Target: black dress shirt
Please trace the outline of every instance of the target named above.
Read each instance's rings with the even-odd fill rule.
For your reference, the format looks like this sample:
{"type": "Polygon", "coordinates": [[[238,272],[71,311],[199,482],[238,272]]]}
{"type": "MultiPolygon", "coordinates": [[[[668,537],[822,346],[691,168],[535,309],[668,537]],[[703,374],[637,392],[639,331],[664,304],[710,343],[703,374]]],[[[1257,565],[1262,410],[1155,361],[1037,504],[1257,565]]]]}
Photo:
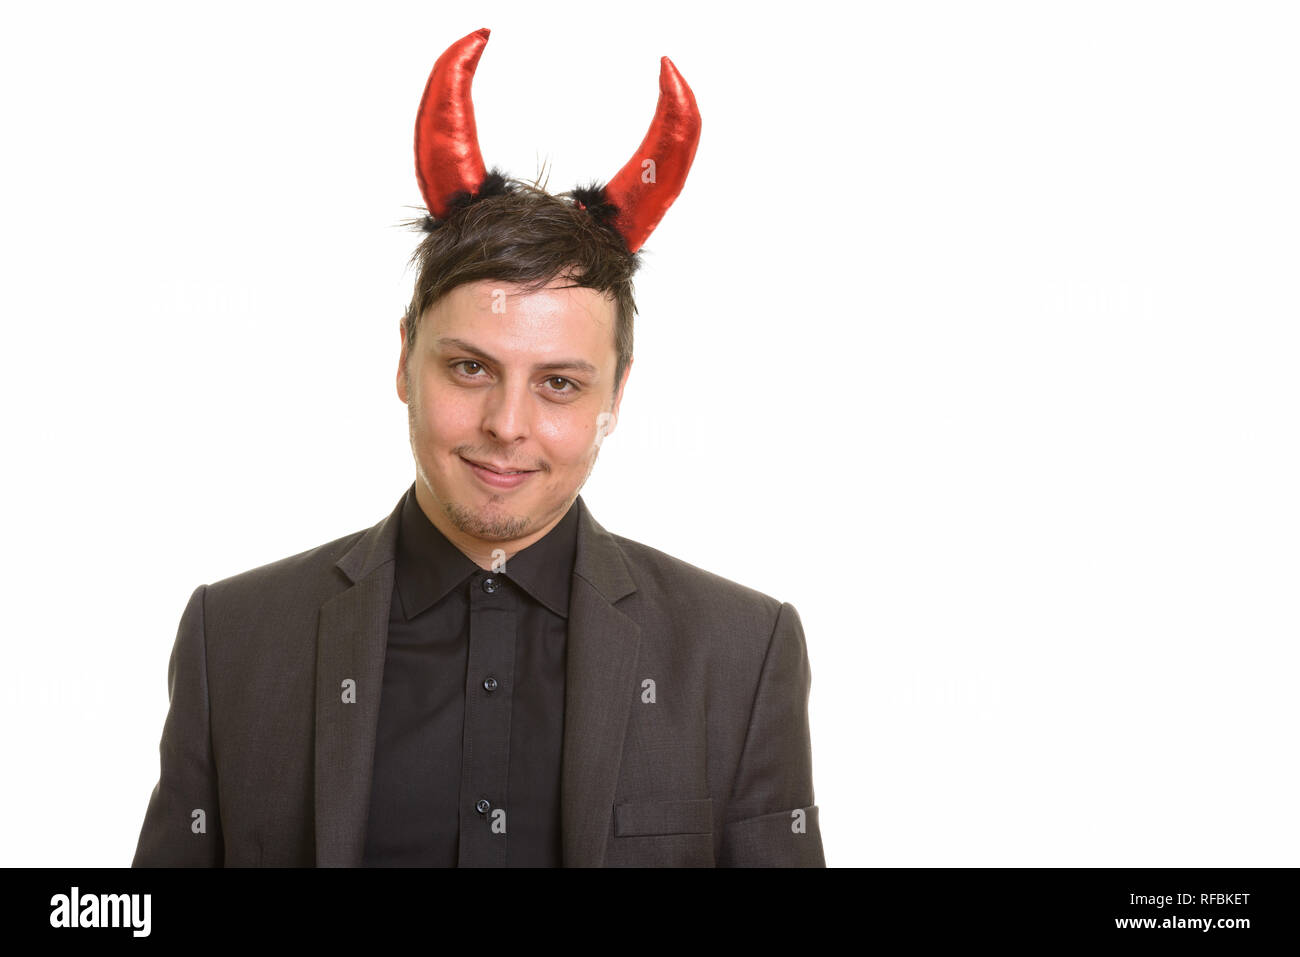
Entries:
{"type": "Polygon", "coordinates": [[[441,534],[419,507],[413,483],[402,506],[363,866],[561,866],[561,771],[569,588],[576,546],[578,501],[543,538],[509,558],[498,571],[484,571],[441,534]]]}

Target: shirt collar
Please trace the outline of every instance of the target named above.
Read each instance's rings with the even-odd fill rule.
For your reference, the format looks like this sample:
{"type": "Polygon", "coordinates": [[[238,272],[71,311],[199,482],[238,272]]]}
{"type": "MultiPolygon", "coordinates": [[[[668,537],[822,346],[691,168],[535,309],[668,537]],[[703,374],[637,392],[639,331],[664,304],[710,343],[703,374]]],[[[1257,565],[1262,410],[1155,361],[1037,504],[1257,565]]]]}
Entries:
{"type": "MultiPolygon", "coordinates": [[[[405,618],[411,620],[439,601],[473,574],[483,570],[446,538],[420,509],[413,482],[403,501],[396,553],[396,580],[405,618]]],[[[508,558],[500,574],[556,614],[567,619],[572,570],[576,551],[580,498],[576,498],[565,514],[542,538],[508,558]]]]}

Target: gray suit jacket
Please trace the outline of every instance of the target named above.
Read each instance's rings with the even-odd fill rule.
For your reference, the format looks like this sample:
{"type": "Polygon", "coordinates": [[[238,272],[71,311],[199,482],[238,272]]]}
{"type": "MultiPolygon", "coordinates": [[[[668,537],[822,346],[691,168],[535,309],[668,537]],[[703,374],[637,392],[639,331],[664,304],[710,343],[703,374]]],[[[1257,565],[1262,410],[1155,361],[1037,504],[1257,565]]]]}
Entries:
{"type": "MultiPolygon", "coordinates": [[[[593,519],[579,496],[579,528],[570,599],[562,767],[562,849],[564,866],[825,866],[813,787],[807,702],[812,678],[801,623],[794,607],[608,531],[593,519]]],[[[160,744],[161,772],[147,809],[132,866],[357,866],[363,855],[401,503],[375,527],[194,590],[183,614],[168,667],[169,707],[160,744]],[[344,680],[355,681],[355,702],[345,703],[344,680]]]]}

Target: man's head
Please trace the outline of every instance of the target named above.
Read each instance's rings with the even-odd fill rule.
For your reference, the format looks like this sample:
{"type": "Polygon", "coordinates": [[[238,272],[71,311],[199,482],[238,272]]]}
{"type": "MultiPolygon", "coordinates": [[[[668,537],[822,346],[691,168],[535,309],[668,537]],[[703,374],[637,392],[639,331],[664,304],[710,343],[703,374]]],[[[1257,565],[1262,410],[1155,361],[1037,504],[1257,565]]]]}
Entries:
{"type": "Polygon", "coordinates": [[[568,510],[592,470],[601,440],[613,429],[632,358],[634,304],[632,278],[639,262],[617,235],[571,202],[519,183],[513,191],[475,201],[430,232],[411,259],[419,265],[413,298],[402,320],[397,392],[407,406],[419,504],[439,530],[483,567],[490,567],[493,548],[512,554],[543,536],[568,510]],[[472,466],[471,461],[507,470],[526,470],[528,475],[504,481],[472,466]]]}
{"type": "Polygon", "coordinates": [[[407,407],[417,471],[416,490],[422,510],[449,540],[487,569],[496,547],[510,554],[540,539],[572,505],[592,468],[602,439],[612,430],[632,360],[633,290],[638,251],[681,191],[697,150],[701,123],[693,92],[667,56],[660,58],[659,95],[653,120],[639,147],[608,182],[554,196],[486,169],[479,147],[470,85],[490,32],[482,27],[450,45],[434,64],[417,112],[415,135],[416,176],[429,213],[420,224],[429,234],[412,259],[420,263],[414,296],[402,321],[397,393],[407,407]],[[471,463],[527,472],[510,480],[471,463]]]}

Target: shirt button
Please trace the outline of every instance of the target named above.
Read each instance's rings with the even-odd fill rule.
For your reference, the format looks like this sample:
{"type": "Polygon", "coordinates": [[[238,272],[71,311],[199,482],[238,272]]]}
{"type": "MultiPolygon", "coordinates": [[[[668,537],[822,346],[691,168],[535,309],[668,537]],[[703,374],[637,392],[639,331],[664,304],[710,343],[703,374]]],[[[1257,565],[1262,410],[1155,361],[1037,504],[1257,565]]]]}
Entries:
{"type": "Polygon", "coordinates": [[[498,687],[498,680],[490,676],[483,681],[483,687],[489,692],[495,691],[498,687]]]}
{"type": "Polygon", "coordinates": [[[475,806],[476,809],[479,814],[485,814],[490,810],[491,806],[489,801],[481,798],[477,802],[475,806]]]}
{"type": "Polygon", "coordinates": [[[491,577],[489,577],[483,580],[482,585],[483,590],[488,593],[491,594],[496,592],[500,586],[498,580],[491,577]]]}

